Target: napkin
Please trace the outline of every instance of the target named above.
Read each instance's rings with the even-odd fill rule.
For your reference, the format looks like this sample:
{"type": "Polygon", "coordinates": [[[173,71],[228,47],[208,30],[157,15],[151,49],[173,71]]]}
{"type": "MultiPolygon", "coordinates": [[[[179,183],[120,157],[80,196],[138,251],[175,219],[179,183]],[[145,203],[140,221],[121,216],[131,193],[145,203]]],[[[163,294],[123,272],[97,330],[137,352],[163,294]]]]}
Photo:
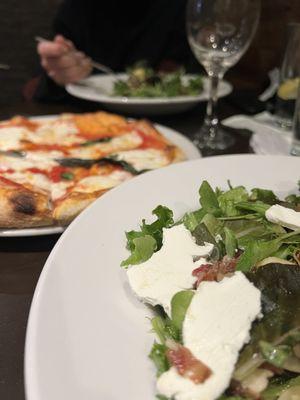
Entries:
{"type": "Polygon", "coordinates": [[[250,140],[250,144],[254,152],[258,154],[279,155],[289,155],[292,141],[292,131],[284,130],[276,126],[272,115],[268,112],[264,112],[251,117],[244,115],[236,115],[223,120],[223,124],[229,126],[236,128],[247,128],[251,130],[253,134],[250,140]]]}

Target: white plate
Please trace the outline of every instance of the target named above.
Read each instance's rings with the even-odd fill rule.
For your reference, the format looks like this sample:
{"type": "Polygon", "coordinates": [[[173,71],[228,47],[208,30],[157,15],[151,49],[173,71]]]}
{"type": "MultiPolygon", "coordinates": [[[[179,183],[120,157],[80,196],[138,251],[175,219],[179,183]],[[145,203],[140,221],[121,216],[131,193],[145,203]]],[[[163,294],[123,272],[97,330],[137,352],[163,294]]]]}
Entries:
{"type": "Polygon", "coordinates": [[[133,295],[128,286],[125,272],[118,265],[126,256],[124,231],[136,228],[142,218],[150,218],[152,209],[161,203],[175,210],[175,219],[186,211],[199,207],[198,190],[201,180],[206,179],[214,186],[227,187],[227,178],[234,185],[242,184],[249,188],[256,186],[273,189],[281,196],[292,191],[296,191],[299,177],[298,159],[290,157],[275,157],[251,155],[215,157],[186,162],[148,173],[117,187],[106,194],[80,215],[63,234],[49,257],[39,280],[32,303],[27,331],[25,351],[25,379],[27,400],[125,400],[155,400],[155,370],[147,356],[153,341],[146,309],[133,295]]]}
{"type": "MultiPolygon", "coordinates": [[[[187,137],[180,133],[172,129],[165,126],[159,124],[155,124],[155,127],[168,139],[177,146],[182,149],[188,160],[196,159],[202,157],[199,151],[196,147],[187,137]]],[[[43,227],[20,229],[0,229],[0,237],[12,237],[35,236],[39,236],[44,235],[55,234],[63,232],[65,228],[63,227],[51,226],[49,227],[43,227]]],[[[40,116],[38,117],[33,117],[32,120],[43,120],[47,119],[51,120],[57,116],[40,116]]]]}
{"type": "MultiPolygon", "coordinates": [[[[202,93],[196,96],[180,96],[168,98],[130,98],[118,96],[112,96],[114,77],[111,75],[94,75],[80,82],[82,84],[70,84],[66,86],[66,90],[72,95],[87,100],[101,102],[108,109],[123,113],[128,113],[148,115],[157,115],[177,113],[185,111],[191,108],[196,104],[208,100],[208,79],[204,77],[204,89],[202,93]]],[[[218,96],[221,97],[228,95],[232,90],[231,84],[226,81],[221,81],[219,87],[218,96]]],[[[118,79],[127,79],[127,74],[117,74],[118,79]]],[[[186,75],[187,78],[193,75],[186,75]]]]}

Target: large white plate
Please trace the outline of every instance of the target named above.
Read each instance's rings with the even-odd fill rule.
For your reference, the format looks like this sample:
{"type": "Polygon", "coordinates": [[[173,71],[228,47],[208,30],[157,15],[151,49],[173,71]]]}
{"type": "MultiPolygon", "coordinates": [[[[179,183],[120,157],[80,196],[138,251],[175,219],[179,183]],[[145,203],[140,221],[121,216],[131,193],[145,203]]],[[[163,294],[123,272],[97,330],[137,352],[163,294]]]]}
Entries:
{"type": "Polygon", "coordinates": [[[299,159],[290,157],[275,157],[251,155],[214,157],[187,162],[154,171],[123,184],[109,192],[82,213],[63,234],[51,254],[43,270],[34,295],[28,323],[25,351],[25,377],[27,400],[125,400],[155,400],[155,371],[147,357],[153,340],[149,323],[146,317],[147,309],[136,300],[128,286],[125,272],[119,267],[120,261],[126,256],[124,232],[137,227],[142,217],[150,218],[152,209],[160,203],[175,209],[175,218],[179,217],[186,211],[198,207],[198,187],[203,179],[207,179],[214,186],[227,187],[227,178],[234,185],[242,184],[249,188],[256,186],[275,190],[280,196],[296,190],[299,177],[299,159]]]}
{"type": "MultiPolygon", "coordinates": [[[[157,115],[177,113],[188,110],[196,104],[200,102],[208,100],[208,79],[204,77],[204,89],[202,93],[196,96],[180,96],[168,98],[130,98],[118,96],[112,96],[113,86],[115,78],[111,75],[94,75],[76,84],[70,84],[66,86],[66,90],[73,96],[92,101],[101,102],[108,109],[124,113],[130,113],[148,115],[157,115]]],[[[231,84],[226,81],[221,81],[219,87],[218,96],[221,97],[228,95],[232,90],[231,84]]],[[[127,79],[127,74],[117,74],[117,79],[127,79]]],[[[187,78],[193,75],[186,75],[187,78]]]]}
{"type": "MultiPolygon", "coordinates": [[[[165,126],[159,124],[155,124],[155,127],[168,139],[173,143],[182,149],[188,160],[192,160],[201,157],[201,155],[199,151],[196,147],[187,137],[180,133],[172,129],[165,126]]],[[[44,227],[21,229],[0,229],[0,237],[12,237],[35,236],[39,236],[44,235],[55,234],[63,232],[64,227],[51,226],[49,227],[44,227]]],[[[42,120],[55,118],[55,116],[40,116],[38,117],[34,117],[35,120],[42,119],[42,120]]]]}

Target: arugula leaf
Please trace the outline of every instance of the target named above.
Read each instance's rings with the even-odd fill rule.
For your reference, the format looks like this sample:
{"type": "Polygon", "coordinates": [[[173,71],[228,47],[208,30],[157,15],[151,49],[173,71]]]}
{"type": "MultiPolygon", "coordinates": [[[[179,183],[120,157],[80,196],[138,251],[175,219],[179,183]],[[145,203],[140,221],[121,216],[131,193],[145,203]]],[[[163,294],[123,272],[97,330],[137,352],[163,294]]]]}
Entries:
{"type": "Polygon", "coordinates": [[[200,203],[203,209],[208,213],[218,216],[222,213],[221,212],[219,205],[218,199],[215,193],[209,184],[206,180],[204,180],[201,185],[199,191],[200,199],[200,203]]]}
{"type": "Polygon", "coordinates": [[[300,323],[300,266],[293,265],[273,264],[269,264],[254,271],[247,274],[247,278],[261,291],[262,299],[262,308],[263,318],[253,324],[251,332],[251,340],[244,348],[241,353],[234,374],[234,379],[241,381],[251,374],[265,362],[265,358],[261,352],[260,343],[263,341],[267,342],[273,346],[288,345],[299,341],[300,323]]]}
{"type": "Polygon", "coordinates": [[[157,244],[157,250],[161,249],[162,243],[162,234],[163,228],[171,227],[174,223],[173,216],[173,211],[168,208],[160,205],[152,211],[152,214],[157,216],[157,220],[150,224],[146,224],[144,219],[142,223],[141,229],[144,234],[151,235],[155,240],[157,244]]]}
{"type": "Polygon", "coordinates": [[[271,364],[276,366],[280,368],[284,367],[284,364],[287,359],[292,355],[292,351],[291,346],[285,345],[281,345],[275,346],[266,341],[261,340],[259,343],[259,347],[262,354],[267,361],[271,364]]]}
{"type": "Polygon", "coordinates": [[[170,367],[166,354],[167,349],[166,345],[157,343],[158,342],[154,342],[149,357],[154,363],[156,367],[157,371],[157,376],[159,376],[170,368],[170,367]]]}
{"type": "Polygon", "coordinates": [[[191,302],[194,295],[194,292],[191,290],[184,290],[186,291],[181,291],[175,294],[172,299],[171,302],[171,318],[174,325],[178,330],[181,334],[182,330],[182,326],[186,313],[187,310],[191,302]]]}
{"type": "Polygon", "coordinates": [[[274,400],[278,399],[280,395],[290,388],[298,386],[300,386],[300,376],[297,377],[292,379],[287,380],[283,380],[280,378],[278,378],[271,383],[261,394],[261,399],[264,400],[274,400]]]}
{"type": "Polygon", "coordinates": [[[293,232],[282,235],[270,241],[255,240],[251,241],[240,258],[237,264],[237,270],[245,272],[249,271],[253,267],[260,261],[276,253],[280,248],[282,244],[286,242],[286,240],[291,238],[291,237],[299,235],[300,230],[298,230],[293,232]]]}
{"type": "Polygon", "coordinates": [[[201,221],[204,216],[206,215],[206,211],[204,209],[200,209],[193,212],[189,212],[185,214],[181,220],[180,219],[179,223],[183,223],[188,230],[192,232],[197,226],[201,221]]]}
{"type": "Polygon", "coordinates": [[[233,258],[234,257],[236,253],[236,248],[237,250],[238,246],[237,240],[233,232],[229,229],[225,227],[224,229],[225,237],[225,244],[226,254],[233,258]]]}
{"type": "Polygon", "coordinates": [[[159,315],[151,319],[151,324],[154,331],[157,335],[161,342],[164,344],[167,339],[172,339],[176,341],[180,341],[180,333],[179,331],[173,322],[170,318],[166,316],[161,316],[159,315]]]}
{"type": "Polygon", "coordinates": [[[264,189],[256,188],[255,188],[251,190],[250,200],[254,201],[258,201],[257,200],[267,204],[272,205],[276,204],[279,200],[273,191],[264,189]]]}
{"type": "Polygon", "coordinates": [[[264,217],[265,216],[265,212],[270,208],[270,204],[266,204],[261,201],[257,201],[255,202],[241,202],[235,206],[238,208],[238,209],[247,211],[251,211],[259,215],[264,217]]]}
{"type": "Polygon", "coordinates": [[[296,194],[292,194],[288,196],[285,199],[285,201],[289,203],[293,206],[298,206],[300,203],[300,196],[294,195],[296,194]]]}
{"type": "Polygon", "coordinates": [[[244,201],[247,201],[249,196],[245,188],[241,186],[238,186],[225,192],[218,196],[218,202],[221,209],[223,215],[228,217],[233,216],[239,215],[240,213],[236,206],[239,202],[240,203],[244,201]]]}
{"type": "Polygon", "coordinates": [[[129,265],[134,265],[139,264],[149,259],[152,255],[156,249],[157,245],[155,240],[152,236],[148,235],[146,235],[141,237],[137,237],[133,239],[130,246],[132,247],[132,253],[126,260],[122,261],[121,266],[125,267],[129,265]]]}
{"type": "Polygon", "coordinates": [[[173,217],[173,212],[166,207],[160,205],[151,212],[157,216],[157,220],[150,224],[146,224],[145,220],[142,220],[141,231],[132,231],[126,232],[127,244],[127,248],[132,254],[130,257],[122,262],[120,266],[125,266],[137,264],[145,261],[151,257],[154,251],[156,251],[160,249],[162,245],[163,228],[167,228],[172,226],[174,222],[173,217]]]}
{"type": "Polygon", "coordinates": [[[223,229],[223,222],[217,219],[214,215],[208,213],[202,218],[201,223],[202,223],[206,226],[211,235],[212,235],[215,239],[216,235],[221,234],[221,233],[223,229]]]}

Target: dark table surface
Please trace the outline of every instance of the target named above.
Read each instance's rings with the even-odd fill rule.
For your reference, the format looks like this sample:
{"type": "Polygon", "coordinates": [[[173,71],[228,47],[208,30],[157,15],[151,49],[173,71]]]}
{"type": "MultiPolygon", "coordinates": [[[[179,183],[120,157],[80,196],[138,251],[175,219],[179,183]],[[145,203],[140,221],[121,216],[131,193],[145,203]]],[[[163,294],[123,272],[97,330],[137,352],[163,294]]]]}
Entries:
{"type": "MultiPolygon", "coordinates": [[[[27,319],[34,290],[45,262],[48,256],[60,235],[13,238],[0,238],[0,400],[24,400],[23,363],[24,347],[27,319]]],[[[93,111],[101,107],[94,103],[75,101],[69,101],[60,105],[24,103],[11,105],[0,105],[0,119],[8,118],[17,114],[28,116],[54,114],[65,112],[76,112],[93,111]]],[[[151,118],[152,121],[168,126],[182,133],[188,137],[192,137],[193,133],[200,127],[205,111],[205,105],[201,104],[192,110],[183,114],[155,117],[151,118]]],[[[249,137],[239,134],[235,134],[236,142],[226,153],[246,153],[252,151],[249,147],[249,137]]],[[[242,112],[233,103],[229,97],[219,101],[219,114],[222,118],[242,112]]]]}

